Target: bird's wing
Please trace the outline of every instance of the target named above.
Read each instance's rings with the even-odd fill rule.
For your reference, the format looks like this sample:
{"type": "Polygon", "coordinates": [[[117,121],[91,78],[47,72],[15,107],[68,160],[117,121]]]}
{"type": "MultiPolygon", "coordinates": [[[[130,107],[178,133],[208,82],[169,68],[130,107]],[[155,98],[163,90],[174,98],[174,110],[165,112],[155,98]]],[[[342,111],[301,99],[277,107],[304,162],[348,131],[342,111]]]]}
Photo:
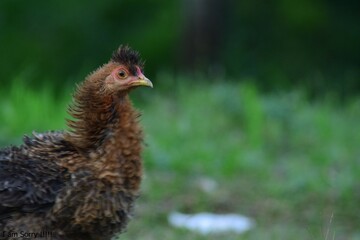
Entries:
{"type": "Polygon", "coordinates": [[[65,186],[66,171],[53,162],[36,159],[22,159],[22,156],[12,156],[10,157],[2,152],[0,155],[0,217],[14,211],[29,212],[45,210],[52,206],[58,193],[65,186]]]}

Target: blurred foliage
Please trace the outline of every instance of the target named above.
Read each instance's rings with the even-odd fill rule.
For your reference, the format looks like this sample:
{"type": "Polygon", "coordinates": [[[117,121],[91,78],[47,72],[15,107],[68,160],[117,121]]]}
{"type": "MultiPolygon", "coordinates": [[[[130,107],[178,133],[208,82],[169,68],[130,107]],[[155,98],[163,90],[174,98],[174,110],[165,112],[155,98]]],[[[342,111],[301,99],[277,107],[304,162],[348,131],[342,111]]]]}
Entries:
{"type": "Polygon", "coordinates": [[[201,72],[207,76],[218,76],[218,79],[231,78],[235,80],[245,77],[267,90],[300,86],[308,88],[317,94],[326,91],[334,91],[343,95],[360,92],[360,27],[359,2],[351,0],[340,1],[308,0],[291,1],[281,0],[272,1],[260,0],[246,1],[218,0],[137,0],[72,1],[38,0],[33,1],[15,0],[1,0],[0,6],[0,77],[2,84],[8,82],[19,74],[26,75],[29,82],[38,83],[51,80],[57,85],[62,85],[67,82],[80,81],[90,71],[107,61],[112,51],[121,43],[130,45],[141,52],[143,57],[147,59],[146,72],[156,82],[162,79],[155,79],[158,72],[165,72],[179,74],[201,72]]]}

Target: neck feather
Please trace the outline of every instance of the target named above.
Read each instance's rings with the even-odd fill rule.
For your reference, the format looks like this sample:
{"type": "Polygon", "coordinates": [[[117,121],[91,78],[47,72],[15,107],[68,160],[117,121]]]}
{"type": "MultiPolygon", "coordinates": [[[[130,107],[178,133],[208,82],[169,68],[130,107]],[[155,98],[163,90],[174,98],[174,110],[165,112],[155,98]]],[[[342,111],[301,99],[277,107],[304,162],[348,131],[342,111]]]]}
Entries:
{"type": "Polygon", "coordinates": [[[102,75],[106,75],[99,70],[98,70],[96,75],[92,75],[79,86],[74,96],[74,103],[69,108],[69,114],[72,116],[73,120],[68,120],[68,125],[71,129],[66,136],[67,140],[73,143],[78,149],[89,152],[96,150],[112,139],[120,141],[122,137],[126,137],[125,132],[133,128],[139,129],[137,123],[137,119],[139,115],[133,108],[126,92],[118,95],[108,94],[101,85],[103,81],[95,79],[95,77],[104,79],[102,75]]]}

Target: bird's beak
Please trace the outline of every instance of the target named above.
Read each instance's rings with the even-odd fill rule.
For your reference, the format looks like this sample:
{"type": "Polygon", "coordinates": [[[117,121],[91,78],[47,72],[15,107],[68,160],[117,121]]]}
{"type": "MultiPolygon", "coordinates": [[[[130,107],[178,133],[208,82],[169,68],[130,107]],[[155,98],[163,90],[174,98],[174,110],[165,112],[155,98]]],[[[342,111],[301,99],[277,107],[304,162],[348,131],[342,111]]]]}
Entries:
{"type": "Polygon", "coordinates": [[[153,88],[153,85],[151,81],[143,75],[142,74],[135,80],[131,81],[131,86],[145,86],[153,88]]]}

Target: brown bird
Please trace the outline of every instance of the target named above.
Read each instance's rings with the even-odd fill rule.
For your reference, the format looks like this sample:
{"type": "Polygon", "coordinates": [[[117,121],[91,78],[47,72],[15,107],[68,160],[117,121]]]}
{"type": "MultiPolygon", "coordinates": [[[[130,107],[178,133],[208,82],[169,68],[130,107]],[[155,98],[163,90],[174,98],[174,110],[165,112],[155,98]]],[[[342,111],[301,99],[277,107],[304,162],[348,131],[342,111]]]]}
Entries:
{"type": "Polygon", "coordinates": [[[138,196],[142,173],[142,161],[141,156],[143,136],[142,131],[138,123],[139,113],[134,110],[128,96],[128,92],[139,86],[153,86],[150,80],[145,77],[142,69],[143,65],[138,53],[125,46],[121,46],[114,52],[110,61],[92,73],[78,87],[74,95],[74,101],[69,108],[69,112],[73,119],[68,121],[69,131],[35,134],[31,137],[24,137],[24,143],[18,147],[13,146],[0,150],[0,239],[27,239],[31,238],[64,240],[109,239],[124,230],[132,213],[135,200],[138,196]]]}

